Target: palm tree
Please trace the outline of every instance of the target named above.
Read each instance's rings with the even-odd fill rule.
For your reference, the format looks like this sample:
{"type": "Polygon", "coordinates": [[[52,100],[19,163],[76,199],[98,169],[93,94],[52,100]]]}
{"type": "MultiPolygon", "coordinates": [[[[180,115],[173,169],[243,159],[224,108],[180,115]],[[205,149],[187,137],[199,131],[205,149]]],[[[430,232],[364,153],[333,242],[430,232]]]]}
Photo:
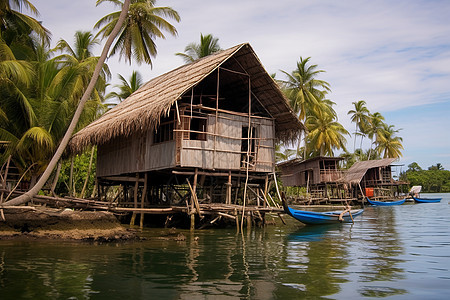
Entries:
{"type": "Polygon", "coordinates": [[[200,40],[200,44],[192,43],[188,44],[185,48],[184,53],[176,53],[175,55],[182,57],[186,63],[190,63],[195,61],[203,57],[205,57],[218,51],[222,50],[219,45],[218,40],[220,39],[213,37],[212,33],[204,36],[201,33],[200,40]]]}
{"type": "Polygon", "coordinates": [[[346,141],[344,135],[349,134],[347,130],[330,115],[325,114],[321,116],[312,115],[307,117],[305,124],[308,130],[307,145],[309,157],[320,155],[321,156],[328,155],[333,156],[333,149],[342,149],[346,151],[345,145],[346,141]]]}
{"type": "Polygon", "coordinates": [[[394,129],[394,125],[383,124],[383,129],[379,133],[376,140],[377,146],[376,150],[380,155],[383,154],[383,158],[397,158],[402,157],[401,149],[404,149],[402,143],[403,139],[395,135],[400,131],[394,129]]]}
{"type": "Polygon", "coordinates": [[[135,71],[133,71],[128,82],[122,75],[118,74],[121,84],[119,85],[114,85],[114,87],[118,88],[120,92],[119,93],[115,92],[113,92],[109,93],[106,97],[106,99],[110,99],[115,98],[119,100],[119,102],[127,98],[134,92],[140,88],[143,84],[143,80],[142,77],[139,72],[135,71]]]}
{"type": "MultiPolygon", "coordinates": [[[[93,49],[99,42],[90,31],[83,32],[78,30],[74,36],[74,44],[72,48],[69,43],[62,38],[53,51],[60,51],[64,53],[54,58],[62,66],[60,79],[67,75],[70,79],[72,84],[64,84],[64,98],[70,99],[70,106],[72,109],[72,116],[78,104],[78,102],[87,86],[97,64],[99,57],[93,56],[93,49]]],[[[107,83],[111,76],[108,65],[104,63],[90,100],[86,104],[86,108],[82,117],[85,122],[79,122],[77,130],[83,127],[94,119],[103,108],[102,104],[107,83]]]]}
{"type": "Polygon", "coordinates": [[[39,13],[35,6],[29,0],[2,0],[0,3],[0,34],[5,41],[9,44],[13,41],[21,40],[23,43],[24,38],[29,41],[30,39],[29,34],[32,32],[38,35],[42,41],[48,44],[50,40],[49,36],[49,32],[42,24],[32,17],[21,13],[20,10],[24,7],[28,9],[33,15],[39,15],[39,13]],[[13,8],[19,9],[15,11],[13,8]]]}
{"type": "MultiPolygon", "coordinates": [[[[17,93],[10,93],[5,96],[1,106],[5,116],[1,123],[0,137],[9,141],[8,148],[5,155],[11,155],[16,166],[23,172],[31,166],[26,177],[31,179],[32,186],[40,174],[44,171],[56,148],[66,131],[77,107],[78,101],[87,85],[88,78],[92,73],[98,58],[89,56],[92,52],[88,51],[89,43],[76,43],[75,51],[64,41],[59,41],[57,49],[62,50],[67,50],[70,54],[64,54],[52,59],[53,52],[43,45],[36,45],[33,62],[34,70],[33,84],[28,87],[21,87],[17,93]],[[76,55],[83,52],[83,55],[76,55]]],[[[101,104],[98,97],[104,90],[95,89],[85,107],[78,123],[78,128],[83,127],[94,119],[101,104]]],[[[84,34],[76,33],[77,41],[84,34]]]]}
{"type": "Polygon", "coordinates": [[[376,137],[381,130],[382,130],[383,126],[384,117],[378,112],[376,112],[372,114],[369,114],[369,118],[368,127],[366,128],[366,132],[368,136],[371,140],[371,142],[369,150],[368,159],[371,159],[372,150],[372,146],[374,142],[374,137],[376,140],[376,137]]]}
{"type": "MultiPolygon", "coordinates": [[[[355,129],[354,148],[354,152],[356,149],[356,137],[358,134],[358,128],[360,129],[361,133],[364,132],[366,127],[367,127],[369,111],[366,106],[365,107],[366,103],[364,100],[360,100],[357,102],[351,102],[354,106],[354,110],[352,110],[348,111],[348,115],[352,114],[351,119],[351,121],[355,123],[355,129]]],[[[362,136],[361,140],[364,137],[362,136]]]]}
{"type": "Polygon", "coordinates": [[[110,48],[115,38],[119,32],[126,17],[128,12],[131,0],[125,0],[123,5],[122,10],[113,30],[111,32],[104,47],[96,66],[92,77],[87,88],[80,101],[70,124],[50,162],[37,183],[27,192],[18,197],[15,198],[4,203],[4,205],[18,205],[26,203],[32,199],[41,189],[49,178],[65,149],[75,129],[86,102],[90,97],[102,69],[110,48]]]}
{"type": "Polygon", "coordinates": [[[331,91],[327,82],[316,79],[317,75],[326,71],[322,70],[317,70],[317,65],[308,65],[309,63],[310,57],[304,59],[300,56],[300,60],[297,64],[297,68],[290,73],[280,70],[289,78],[285,81],[278,81],[280,82],[294,112],[298,114],[300,120],[304,120],[308,114],[319,102],[319,100],[324,98],[324,93],[331,91]]]}
{"type": "MultiPolygon", "coordinates": [[[[117,52],[131,64],[131,57],[139,64],[144,62],[152,66],[152,57],[155,57],[157,53],[155,38],[165,38],[163,31],[166,31],[173,36],[177,36],[177,31],[174,26],[164,19],[164,17],[172,19],[178,22],[181,20],[178,13],[170,7],[155,7],[156,0],[131,0],[131,4],[125,22],[121,25],[120,32],[111,51],[111,56],[117,52]]],[[[116,11],[102,18],[93,27],[100,30],[96,36],[100,35],[104,38],[110,36],[113,29],[117,23],[121,11],[116,11]]],[[[111,2],[120,7],[123,7],[123,2],[119,0],[98,0],[97,5],[106,2],[111,2]]]]}
{"type": "Polygon", "coordinates": [[[288,147],[283,147],[283,151],[281,151],[281,147],[282,148],[280,144],[276,144],[275,147],[275,158],[277,162],[285,161],[289,160],[292,156],[296,154],[296,150],[287,148],[288,147]]]}

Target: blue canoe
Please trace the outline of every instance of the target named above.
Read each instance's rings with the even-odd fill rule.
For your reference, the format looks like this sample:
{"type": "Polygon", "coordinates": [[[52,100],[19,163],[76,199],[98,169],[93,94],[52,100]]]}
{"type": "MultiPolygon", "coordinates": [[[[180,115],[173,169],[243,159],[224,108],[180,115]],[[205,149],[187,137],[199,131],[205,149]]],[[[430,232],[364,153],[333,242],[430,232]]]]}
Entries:
{"type": "Polygon", "coordinates": [[[435,203],[440,202],[442,198],[421,198],[413,197],[414,201],[418,203],[435,203]]]}
{"type": "Polygon", "coordinates": [[[342,215],[342,219],[340,220],[341,211],[320,212],[306,211],[294,209],[288,206],[285,200],[282,199],[283,206],[286,213],[302,223],[311,225],[322,224],[348,223],[353,223],[353,218],[362,214],[364,210],[363,209],[357,210],[353,210],[342,215]]]}
{"type": "Polygon", "coordinates": [[[406,198],[402,199],[403,200],[393,201],[377,201],[371,200],[367,197],[366,196],[367,201],[372,205],[379,206],[390,206],[399,205],[403,204],[406,200],[406,198]]]}

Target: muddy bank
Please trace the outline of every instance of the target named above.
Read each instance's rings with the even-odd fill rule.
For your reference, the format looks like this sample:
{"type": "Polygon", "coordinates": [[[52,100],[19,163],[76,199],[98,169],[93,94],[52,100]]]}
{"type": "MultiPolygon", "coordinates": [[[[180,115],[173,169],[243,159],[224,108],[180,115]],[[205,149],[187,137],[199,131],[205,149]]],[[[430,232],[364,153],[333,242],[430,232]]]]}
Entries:
{"type": "Polygon", "coordinates": [[[3,208],[0,218],[0,239],[23,238],[37,239],[42,238],[93,241],[114,241],[121,240],[140,239],[136,231],[128,229],[121,225],[117,219],[112,213],[103,211],[78,211],[70,209],[57,209],[42,207],[10,207],[8,208],[3,208]]]}

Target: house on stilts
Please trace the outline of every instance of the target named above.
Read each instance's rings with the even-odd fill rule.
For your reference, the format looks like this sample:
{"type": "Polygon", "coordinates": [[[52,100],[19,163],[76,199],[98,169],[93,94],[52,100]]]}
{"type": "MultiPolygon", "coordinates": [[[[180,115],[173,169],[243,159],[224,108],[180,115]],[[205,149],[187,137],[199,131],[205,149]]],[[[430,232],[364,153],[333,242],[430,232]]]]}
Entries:
{"type": "Polygon", "coordinates": [[[405,194],[407,191],[406,187],[408,183],[393,179],[393,167],[395,167],[394,162],[398,159],[394,158],[383,158],[385,159],[363,161],[359,161],[352,165],[343,175],[343,177],[339,180],[352,188],[353,196],[361,198],[361,194],[373,200],[379,200],[393,199],[405,194]]]}
{"type": "Polygon", "coordinates": [[[114,186],[117,194],[108,200],[116,202],[118,206],[138,212],[168,214],[183,212],[207,215],[214,220],[222,218],[236,218],[245,206],[249,213],[256,207],[255,213],[260,217],[264,210],[274,209],[272,200],[266,196],[269,183],[275,173],[275,141],[294,141],[305,128],[290,108],[285,97],[275,81],[266,71],[250,45],[246,43],[216,53],[152,79],[129,97],[73,136],[69,146],[72,152],[78,152],[92,145],[97,145],[97,179],[99,194],[105,200],[109,186],[114,186]]]}
{"type": "Polygon", "coordinates": [[[380,200],[393,199],[406,192],[402,189],[408,182],[402,182],[394,179],[392,173],[392,169],[395,158],[389,158],[377,160],[359,161],[352,165],[347,171],[340,168],[339,163],[344,158],[336,157],[316,157],[305,160],[295,159],[277,164],[281,174],[281,178],[284,186],[298,187],[302,187],[306,188],[306,197],[294,197],[297,203],[312,204],[361,203],[363,196],[376,200],[380,200]]]}
{"type": "Polygon", "coordinates": [[[342,175],[343,171],[339,168],[339,163],[344,159],[340,157],[331,157],[319,156],[303,160],[298,158],[279,163],[277,166],[281,173],[280,177],[284,186],[297,187],[305,187],[306,196],[302,197],[298,194],[293,197],[296,203],[301,204],[331,204],[335,202],[342,202],[342,199],[348,197],[343,192],[342,184],[338,182],[342,175]]]}

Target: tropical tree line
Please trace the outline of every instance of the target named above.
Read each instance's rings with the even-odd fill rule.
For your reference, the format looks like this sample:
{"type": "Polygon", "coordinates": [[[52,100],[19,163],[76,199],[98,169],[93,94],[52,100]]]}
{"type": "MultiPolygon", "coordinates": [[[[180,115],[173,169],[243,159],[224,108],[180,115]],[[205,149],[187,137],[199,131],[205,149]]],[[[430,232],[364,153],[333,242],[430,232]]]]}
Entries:
{"type": "MultiPolygon", "coordinates": [[[[156,0],[97,0],[97,6],[107,1],[114,4],[120,9],[100,19],[93,27],[97,33],[76,31],[72,43],[61,38],[54,48],[50,48],[50,32],[35,18],[22,13],[24,8],[34,16],[38,15],[38,9],[29,0],[4,0],[0,6],[0,142],[0,161],[3,165],[10,159],[33,187],[37,181],[36,190],[40,190],[58,161],[61,165],[60,157],[71,135],[91,122],[108,109],[105,100],[114,99],[121,101],[139,88],[144,81],[138,72],[133,72],[129,80],[119,74],[120,84],[113,86],[117,90],[105,95],[112,73],[105,62],[106,57],[117,54],[127,62],[135,61],[152,65],[152,59],[157,54],[155,38],[165,38],[165,33],[176,36],[177,30],[170,22],[180,22],[179,14],[170,7],[156,7],[156,0]],[[100,43],[107,38],[101,56],[94,54],[94,47],[100,43]]],[[[299,140],[294,150],[282,145],[276,145],[280,150],[276,156],[288,159],[294,155],[305,159],[319,155],[334,155],[336,150],[342,150],[347,156],[346,137],[350,134],[338,121],[333,102],[326,97],[331,90],[330,84],[317,78],[324,71],[309,62],[311,58],[301,58],[293,72],[282,71],[286,79],[277,81],[289,100],[292,108],[307,128],[303,141],[299,140]]],[[[374,149],[369,149],[368,157],[379,155],[385,157],[400,156],[402,152],[389,150],[385,145],[401,150],[401,138],[396,136],[398,131],[382,122],[383,118],[377,113],[372,115],[355,104],[355,111],[352,118],[356,125],[355,137],[367,137],[373,141],[374,149]],[[376,117],[380,122],[371,121],[376,117]]],[[[183,53],[174,54],[189,63],[220,50],[218,39],[211,34],[201,35],[200,42],[187,45],[183,53]]],[[[60,189],[72,192],[80,189],[80,183],[75,183],[72,176],[66,175],[78,165],[87,165],[72,158],[69,168],[67,160],[63,161],[60,189]]],[[[92,155],[79,156],[92,161],[92,155]]],[[[363,154],[352,155],[363,160],[363,154]]],[[[92,182],[88,188],[93,189],[92,182]]]]}
{"type": "MultiPolygon", "coordinates": [[[[47,181],[60,158],[71,135],[92,121],[106,110],[104,100],[115,96],[126,97],[125,89],[115,94],[105,96],[105,89],[111,77],[110,71],[105,61],[107,56],[118,54],[130,63],[132,59],[140,63],[151,64],[156,53],[155,38],[165,38],[165,33],[175,36],[177,32],[175,28],[169,21],[179,22],[180,18],[177,12],[169,7],[155,7],[155,0],[98,0],[97,5],[109,1],[121,9],[100,19],[94,27],[98,33],[76,31],[73,44],[61,38],[54,48],[50,48],[50,32],[34,16],[38,15],[38,9],[28,0],[5,0],[0,3],[0,161],[3,167],[8,162],[12,163],[35,190],[31,194],[39,191],[47,181]],[[93,52],[94,46],[100,43],[103,38],[107,40],[100,56],[96,56],[93,52]],[[22,10],[27,10],[32,16],[25,15],[22,10]]],[[[137,74],[133,74],[130,89],[135,89],[142,81],[137,74]]],[[[27,195],[21,202],[31,198],[27,195]]]]}
{"type": "Polygon", "coordinates": [[[364,100],[352,102],[355,108],[347,112],[355,126],[353,152],[350,152],[346,146],[347,142],[346,137],[351,135],[338,121],[338,117],[333,107],[336,103],[327,98],[327,94],[331,91],[330,84],[317,78],[319,74],[326,71],[319,70],[317,65],[310,64],[310,57],[305,59],[301,58],[293,72],[281,71],[287,79],[278,81],[290,103],[293,110],[304,123],[307,130],[302,148],[299,141],[296,149],[292,149],[285,145],[278,145],[276,155],[278,160],[286,160],[294,157],[306,159],[318,156],[334,156],[337,150],[341,150],[340,156],[345,157],[345,167],[349,167],[357,161],[384,158],[398,158],[402,156],[401,150],[403,149],[402,138],[398,135],[399,131],[395,127],[384,122],[384,118],[379,112],[371,113],[368,109],[364,100]],[[370,140],[369,149],[365,150],[362,147],[364,137],[370,140]],[[359,137],[359,148],[355,145],[359,137]]]}
{"type": "Polygon", "coordinates": [[[418,185],[422,186],[422,192],[428,192],[432,193],[437,192],[450,192],[450,171],[444,169],[440,163],[431,166],[426,170],[422,169],[416,162],[414,162],[408,165],[408,169],[400,174],[400,179],[404,181],[408,181],[411,186],[418,185]]]}

